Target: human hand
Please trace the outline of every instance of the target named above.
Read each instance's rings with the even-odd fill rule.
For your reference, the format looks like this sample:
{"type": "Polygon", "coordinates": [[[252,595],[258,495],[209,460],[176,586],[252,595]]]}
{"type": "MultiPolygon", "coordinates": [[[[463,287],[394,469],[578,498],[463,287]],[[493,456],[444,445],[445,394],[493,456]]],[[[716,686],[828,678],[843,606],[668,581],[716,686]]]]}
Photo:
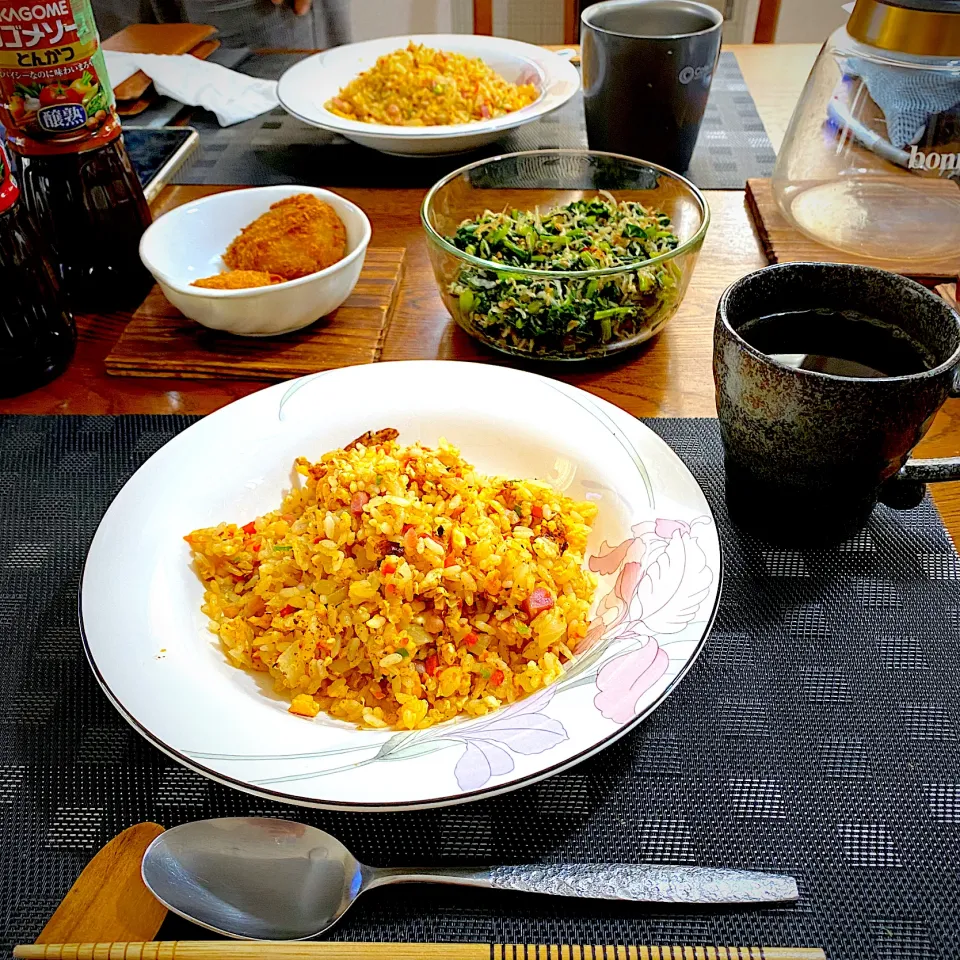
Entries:
{"type": "MultiPolygon", "coordinates": [[[[295,14],[301,16],[307,13],[311,8],[312,4],[312,0],[292,0],[295,14]]],[[[287,0],[272,0],[272,3],[276,6],[281,6],[287,0]]]]}

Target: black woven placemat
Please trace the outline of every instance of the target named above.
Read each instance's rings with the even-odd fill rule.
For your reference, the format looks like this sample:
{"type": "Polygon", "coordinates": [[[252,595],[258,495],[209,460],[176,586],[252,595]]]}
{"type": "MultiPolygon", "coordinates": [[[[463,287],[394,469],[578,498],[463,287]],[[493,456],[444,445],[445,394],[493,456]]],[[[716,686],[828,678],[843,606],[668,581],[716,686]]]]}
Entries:
{"type": "MultiPolygon", "coordinates": [[[[189,122],[201,132],[200,152],[189,166],[179,173],[175,183],[263,185],[296,183],[334,187],[371,186],[427,188],[450,171],[470,161],[507,152],[548,148],[585,148],[587,144],[582,98],[579,94],[564,107],[541,119],[507,133],[501,140],[469,155],[437,158],[411,158],[389,157],[303,123],[278,107],[269,114],[223,129],[211,114],[197,110],[189,122]]],[[[776,156],[732,52],[722,52],[695,153],[687,175],[703,189],[744,189],[747,178],[770,177],[776,156]]],[[[253,55],[236,69],[263,78],[278,78],[300,55],[253,55]]]]}
{"type": "MultiPolygon", "coordinates": [[[[677,691],[639,730],[573,770],[504,797],[441,810],[385,815],[327,813],[282,806],[221,787],[176,765],[132,731],[100,692],[84,660],[77,629],[77,592],[83,559],[98,520],[126,478],[152,453],[195,419],[187,417],[0,417],[0,934],[0,949],[34,938],[87,860],[105,841],[129,824],[150,819],[169,825],[219,815],[285,815],[327,828],[369,863],[384,864],[606,860],[732,865],[793,873],[803,894],[797,906],[760,910],[677,910],[439,887],[385,888],[366,895],[331,936],[348,940],[744,944],[822,946],[832,960],[924,960],[956,956],[960,937],[960,698],[960,561],[930,501],[903,514],[879,508],[865,531],[836,550],[804,553],[767,548],[731,528],[724,511],[718,430],[711,420],[648,420],[685,460],[716,510],[725,553],[725,582],[720,614],[704,653],[677,691]]],[[[163,937],[207,936],[168,920],[163,937]]]]}

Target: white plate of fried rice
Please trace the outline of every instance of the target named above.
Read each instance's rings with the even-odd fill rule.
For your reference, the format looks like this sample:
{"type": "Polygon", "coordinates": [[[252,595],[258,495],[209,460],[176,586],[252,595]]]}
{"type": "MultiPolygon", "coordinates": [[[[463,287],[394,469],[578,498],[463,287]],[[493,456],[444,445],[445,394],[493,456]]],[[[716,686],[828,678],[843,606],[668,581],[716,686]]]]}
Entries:
{"type": "Polygon", "coordinates": [[[112,702],[140,733],[175,760],[209,778],[267,798],[329,809],[382,811],[442,806],[503,793],[567,769],[627,733],[669,695],[698,655],[716,612],[721,580],[720,548],[713,517],[698,484],[666,444],[641,423],[609,403],[561,382],[491,365],[423,361],[377,364],[330,371],[270,387],[200,420],[152,456],[123,487],[97,529],[85,566],[79,607],[89,663],[112,702]]]}
{"type": "Polygon", "coordinates": [[[458,154],[498,140],[506,131],[541,118],[566,103],[580,89],[580,74],[568,60],[538,46],[503,38],[454,34],[438,34],[389,37],[336,47],[301,60],[285,72],[278,83],[278,97],[284,109],[301,120],[382,152],[405,156],[458,154]],[[412,58],[410,48],[426,51],[420,59],[412,58]]]}

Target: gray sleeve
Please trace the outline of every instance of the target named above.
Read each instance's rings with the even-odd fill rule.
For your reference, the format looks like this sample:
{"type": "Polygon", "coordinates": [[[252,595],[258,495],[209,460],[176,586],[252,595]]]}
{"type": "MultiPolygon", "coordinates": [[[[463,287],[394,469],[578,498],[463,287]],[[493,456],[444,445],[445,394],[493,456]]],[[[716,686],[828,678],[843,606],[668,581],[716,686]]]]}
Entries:
{"type": "MultiPolygon", "coordinates": [[[[292,0],[285,0],[281,6],[275,6],[268,0],[181,0],[184,20],[195,23],[210,24],[219,30],[219,38],[225,47],[278,48],[310,50],[324,48],[347,42],[349,34],[349,0],[314,0],[310,11],[301,17],[294,14],[292,0]]],[[[94,0],[98,3],[123,4],[123,0],[94,0]]]]}
{"type": "Polygon", "coordinates": [[[162,22],[156,17],[151,0],[92,0],[92,7],[100,38],[104,40],[133,23],[155,23],[162,22]]]}
{"type": "Polygon", "coordinates": [[[326,32],[324,42],[318,46],[327,47],[336,46],[350,42],[350,25],[349,0],[320,0],[320,5],[324,12],[324,25],[326,32]]]}

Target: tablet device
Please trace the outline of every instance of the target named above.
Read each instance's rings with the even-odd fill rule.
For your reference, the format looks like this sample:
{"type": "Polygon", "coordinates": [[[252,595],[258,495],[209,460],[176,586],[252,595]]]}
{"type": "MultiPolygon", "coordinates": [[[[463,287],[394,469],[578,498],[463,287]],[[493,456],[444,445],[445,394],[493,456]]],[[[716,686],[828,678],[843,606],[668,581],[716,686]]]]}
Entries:
{"type": "Polygon", "coordinates": [[[190,126],[178,127],[148,127],[124,126],[123,131],[124,142],[131,160],[136,170],[148,202],[152,201],[163,187],[172,179],[199,145],[199,133],[190,126]]]}

